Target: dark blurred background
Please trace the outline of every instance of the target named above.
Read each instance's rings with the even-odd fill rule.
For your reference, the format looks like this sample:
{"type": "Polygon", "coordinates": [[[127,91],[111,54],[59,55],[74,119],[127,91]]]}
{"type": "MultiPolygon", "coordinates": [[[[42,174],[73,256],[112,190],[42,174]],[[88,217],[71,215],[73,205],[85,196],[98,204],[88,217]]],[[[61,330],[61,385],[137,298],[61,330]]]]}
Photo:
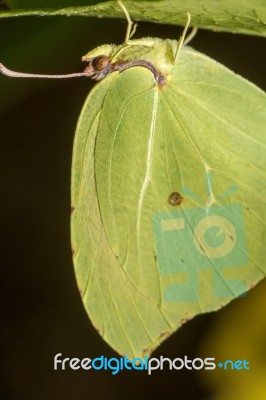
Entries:
{"type": "MultiPolygon", "coordinates": [[[[215,357],[215,352],[224,349],[227,358],[233,358],[233,351],[237,358],[253,358],[254,387],[259,386],[261,395],[246,397],[244,387],[253,372],[236,376],[236,372],[213,375],[217,371],[204,374],[196,371],[161,371],[149,376],[144,372],[121,372],[113,377],[110,372],[53,371],[53,356],[60,352],[66,357],[118,356],[101,338],[91,324],[84,310],[76,285],[71,256],[70,241],[70,179],[72,146],[76,123],[82,106],[92,86],[85,78],[65,81],[23,80],[0,76],[0,132],[1,136],[0,157],[0,215],[1,221],[0,240],[1,294],[1,399],[25,400],[116,399],[172,398],[193,400],[232,399],[223,395],[223,386],[228,385],[236,394],[233,398],[264,400],[262,372],[266,372],[266,323],[255,324],[265,319],[265,283],[261,283],[246,298],[238,299],[219,312],[200,316],[189,322],[158,348],[153,356],[184,357],[215,357]],[[237,381],[244,392],[238,397],[237,381]],[[263,340],[257,343],[256,331],[263,340]],[[255,363],[259,355],[260,365],[255,363]]],[[[111,42],[120,43],[125,39],[126,21],[88,18],[46,17],[26,17],[0,20],[0,61],[10,68],[20,71],[55,74],[81,71],[85,67],[80,61],[81,56],[98,45],[111,42]]],[[[265,89],[265,38],[212,32],[200,30],[190,45],[265,89]]],[[[179,27],[140,23],[135,37],[154,36],[165,38],[178,38],[181,32],[179,27]]]]}

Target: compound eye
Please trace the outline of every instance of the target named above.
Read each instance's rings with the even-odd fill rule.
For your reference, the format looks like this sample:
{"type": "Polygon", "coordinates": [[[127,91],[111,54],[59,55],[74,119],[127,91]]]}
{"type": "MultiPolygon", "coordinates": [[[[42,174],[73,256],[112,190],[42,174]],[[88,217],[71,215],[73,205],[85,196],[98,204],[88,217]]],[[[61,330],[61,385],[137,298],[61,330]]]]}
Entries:
{"type": "Polygon", "coordinates": [[[92,60],[92,65],[95,71],[103,71],[108,66],[109,62],[109,58],[107,56],[101,55],[102,56],[95,57],[93,61],[92,60]]]}

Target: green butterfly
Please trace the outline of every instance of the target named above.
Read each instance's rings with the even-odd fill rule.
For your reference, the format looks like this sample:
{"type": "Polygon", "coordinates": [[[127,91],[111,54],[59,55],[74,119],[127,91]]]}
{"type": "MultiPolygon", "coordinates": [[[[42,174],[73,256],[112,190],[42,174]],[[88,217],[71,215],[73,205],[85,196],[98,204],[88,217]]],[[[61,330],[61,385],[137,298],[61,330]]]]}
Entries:
{"type": "Polygon", "coordinates": [[[179,42],[154,38],[132,39],[132,23],[125,9],[129,24],[125,43],[119,46],[105,45],[96,48],[82,58],[89,62],[86,71],[93,79],[102,81],[96,85],[87,98],[78,123],[74,146],[72,176],[72,242],[76,276],[85,308],[97,330],[115,350],[132,358],[149,354],[168,336],[187,320],[198,314],[218,309],[253,286],[265,276],[266,164],[265,150],[266,146],[266,96],[260,89],[213,60],[183,44],[189,21],[179,42]]]}
{"type": "MultiPolygon", "coordinates": [[[[90,93],[81,112],[75,136],[72,171],[72,209],[71,224],[73,257],[77,281],[85,308],[92,322],[107,343],[119,353],[131,358],[148,355],[164,340],[185,322],[198,314],[218,309],[247,291],[265,276],[266,218],[266,159],[265,155],[266,143],[266,95],[259,88],[208,57],[185,45],[194,33],[185,40],[190,18],[179,41],[154,38],[131,39],[135,28],[124,6],[120,2],[128,21],[126,40],[121,46],[103,45],[91,51],[83,58],[88,64],[83,74],[99,82],[90,93]]],[[[2,65],[0,71],[8,73],[2,65]]]]}

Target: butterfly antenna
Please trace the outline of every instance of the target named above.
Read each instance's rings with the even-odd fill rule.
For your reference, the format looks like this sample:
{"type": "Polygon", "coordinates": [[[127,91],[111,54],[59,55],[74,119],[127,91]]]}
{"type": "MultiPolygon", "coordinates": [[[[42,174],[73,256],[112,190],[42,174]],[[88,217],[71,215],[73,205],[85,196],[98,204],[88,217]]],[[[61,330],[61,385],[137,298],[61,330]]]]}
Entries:
{"type": "Polygon", "coordinates": [[[14,71],[9,69],[2,64],[0,62],[0,73],[1,73],[7,76],[15,78],[35,78],[54,79],[62,79],[75,78],[85,76],[86,78],[87,74],[85,72],[60,75],[35,74],[27,73],[26,73],[14,71]]]}

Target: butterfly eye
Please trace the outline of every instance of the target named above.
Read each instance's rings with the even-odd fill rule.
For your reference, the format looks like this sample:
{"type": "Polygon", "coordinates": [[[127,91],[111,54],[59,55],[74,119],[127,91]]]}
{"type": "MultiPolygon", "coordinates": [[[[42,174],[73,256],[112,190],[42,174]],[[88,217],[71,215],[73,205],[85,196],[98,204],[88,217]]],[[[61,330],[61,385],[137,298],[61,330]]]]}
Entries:
{"type": "Polygon", "coordinates": [[[101,71],[105,70],[105,69],[109,64],[109,58],[107,56],[101,55],[102,56],[94,57],[96,58],[92,61],[92,65],[95,71],[101,71]]]}

